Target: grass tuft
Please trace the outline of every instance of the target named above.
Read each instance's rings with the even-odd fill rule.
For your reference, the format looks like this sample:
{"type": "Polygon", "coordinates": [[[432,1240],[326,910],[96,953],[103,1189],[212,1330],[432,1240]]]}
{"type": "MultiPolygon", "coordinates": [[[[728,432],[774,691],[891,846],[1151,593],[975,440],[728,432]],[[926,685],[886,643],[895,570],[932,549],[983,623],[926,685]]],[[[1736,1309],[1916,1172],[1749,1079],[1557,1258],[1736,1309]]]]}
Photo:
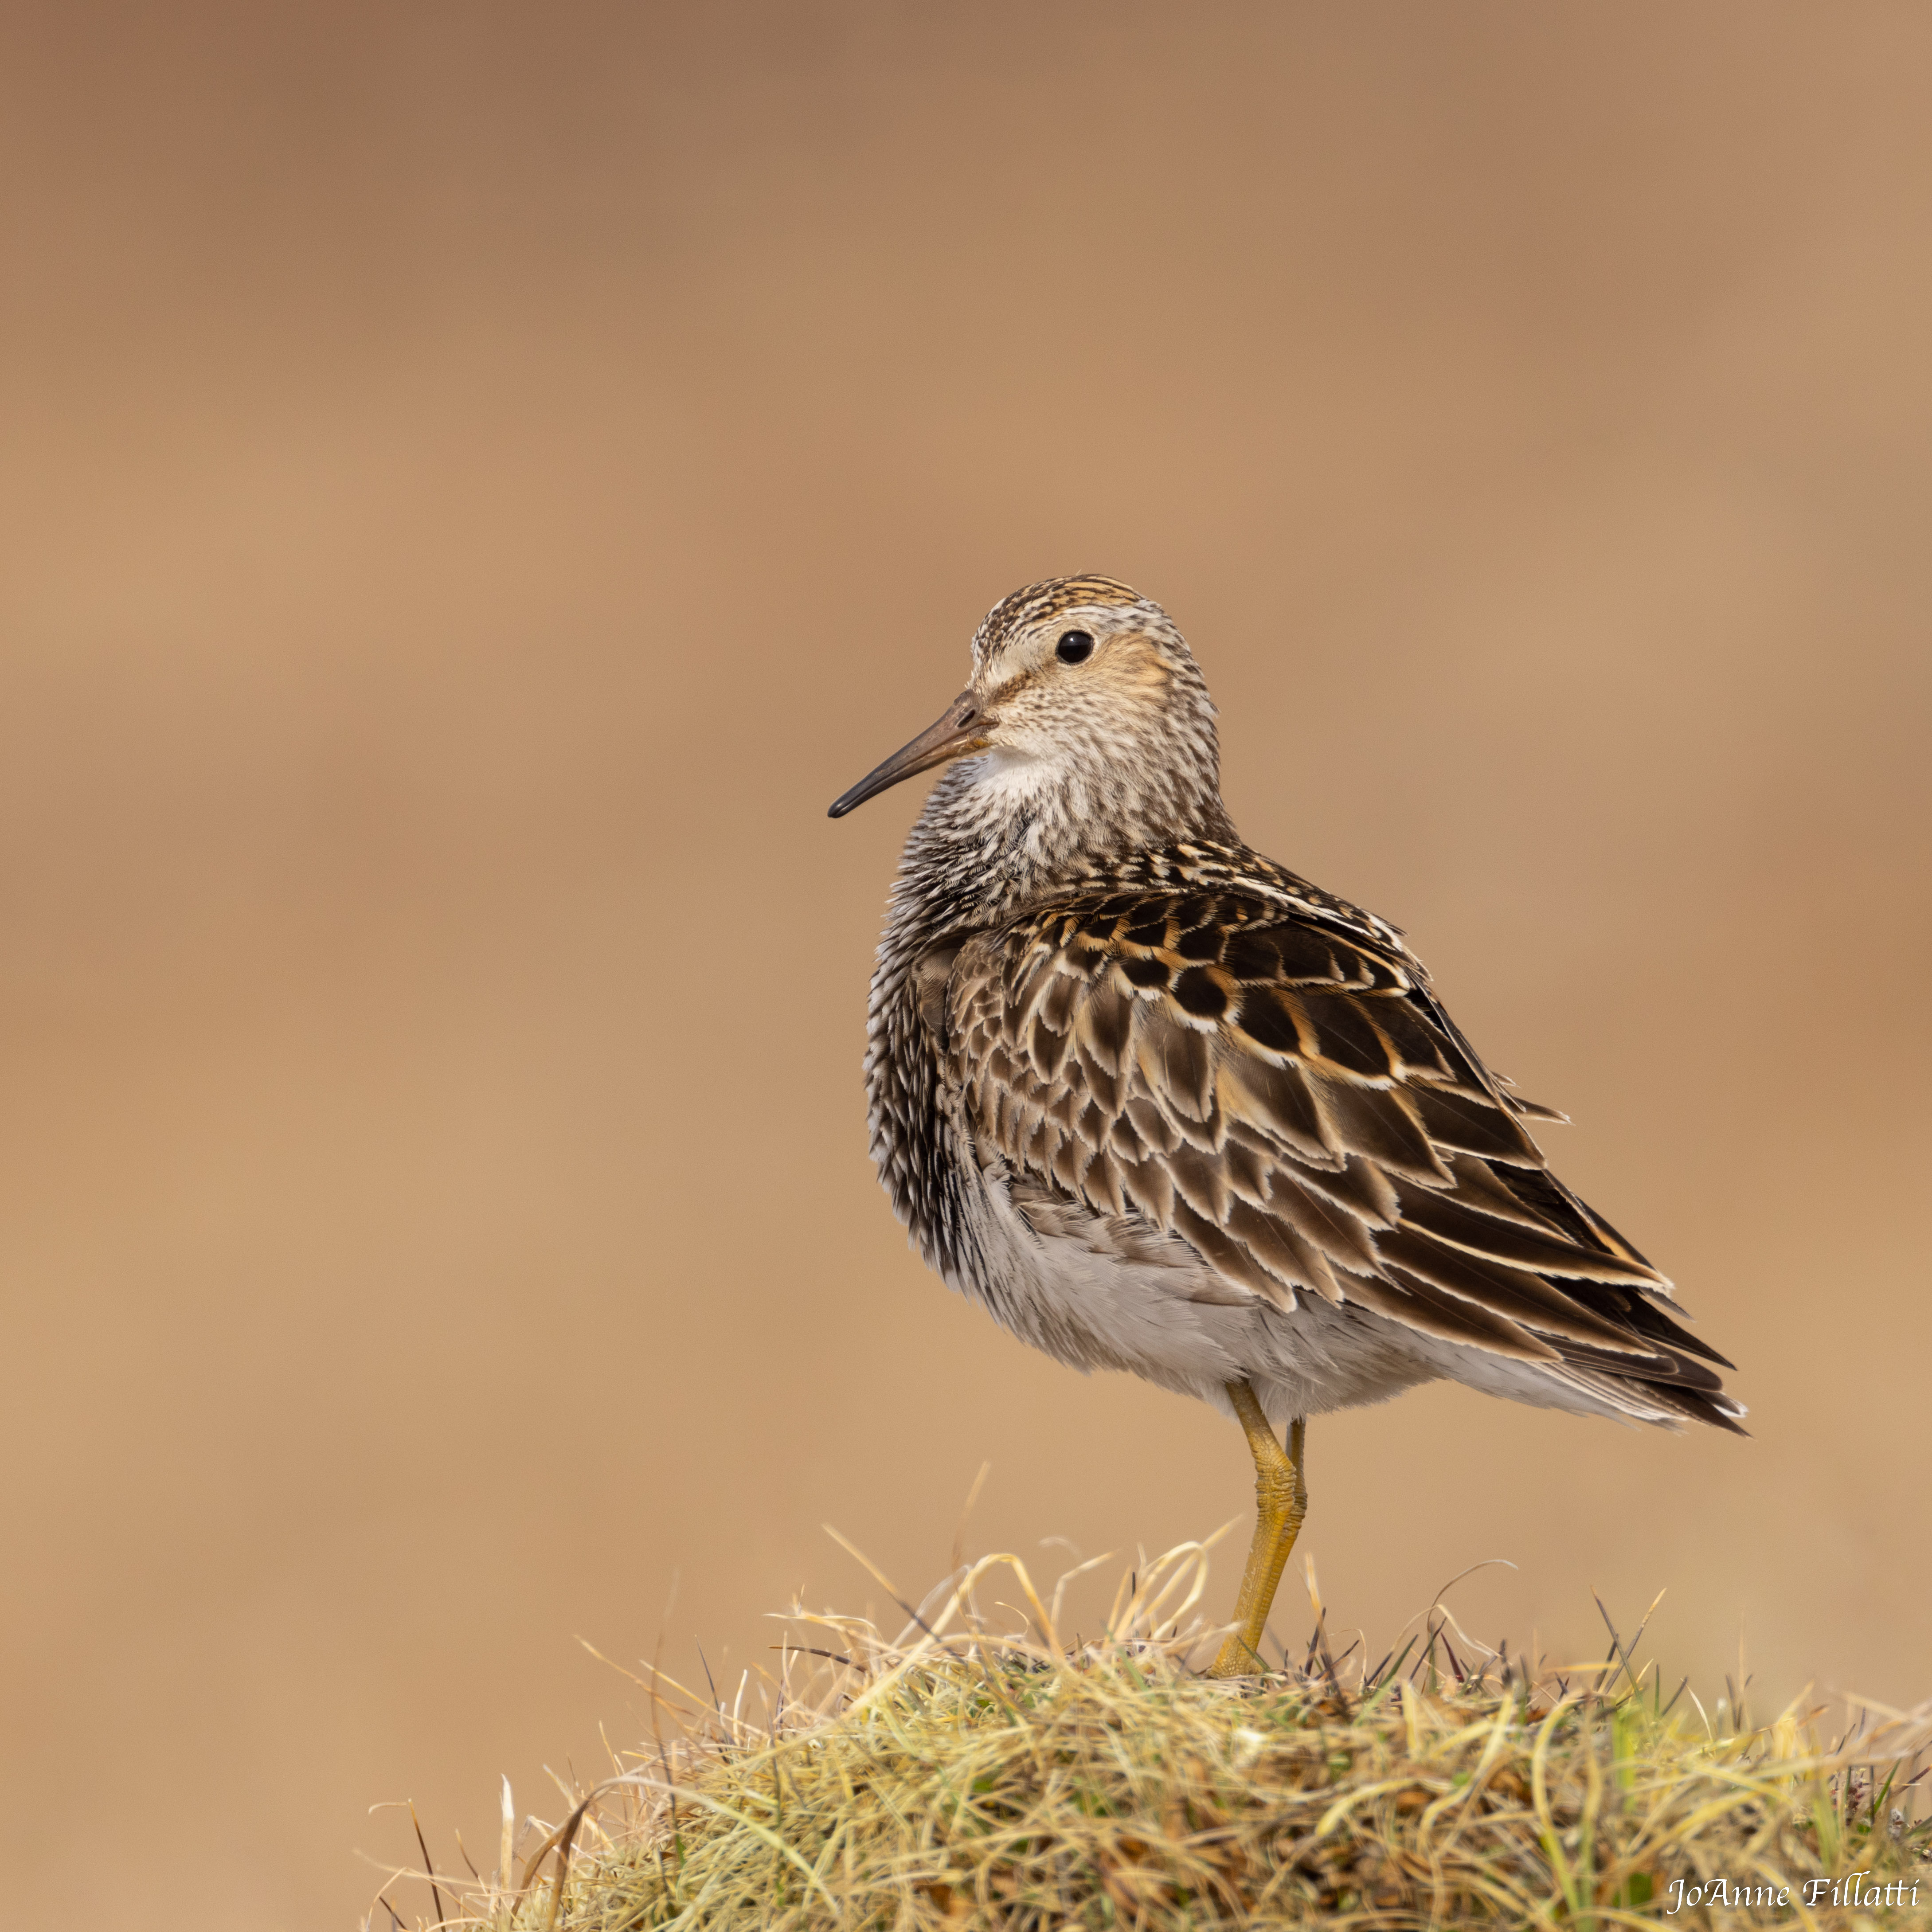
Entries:
{"type": "Polygon", "coordinates": [[[1918,1762],[1932,1745],[1932,1712],[1868,1712],[1853,1734],[1826,1748],[1799,1706],[1758,1729],[1710,1722],[1692,1694],[1670,1699],[1613,1628],[1606,1660],[1571,1672],[1534,1671],[1472,1642],[1438,1610],[1421,1639],[1376,1666],[1330,1660],[1319,1618],[1307,1658],[1268,1676],[1224,1683],[1196,1673],[1220,1636],[1196,1616],[1206,1582],[1206,1550],[1190,1544],[1122,1581],[1102,1636],[1066,1641],[1059,1629],[1066,1580],[1046,1604],[1016,1557],[983,1558],[891,1640],[862,1618],[800,1615],[802,1641],[783,1646],[756,1712],[659,1679],[654,1688],[676,1736],[630,1756],[516,1858],[508,1792],[500,1871],[470,1887],[451,1924],[509,1932],[618,1932],[644,1928],[1135,1928],[1321,1924],[1394,1928],[1445,1925],[1932,1926],[1928,1826],[1912,1820],[1918,1762]],[[995,1630],[979,1598],[996,1570],[1018,1585],[1020,1628],[995,1630]]]}

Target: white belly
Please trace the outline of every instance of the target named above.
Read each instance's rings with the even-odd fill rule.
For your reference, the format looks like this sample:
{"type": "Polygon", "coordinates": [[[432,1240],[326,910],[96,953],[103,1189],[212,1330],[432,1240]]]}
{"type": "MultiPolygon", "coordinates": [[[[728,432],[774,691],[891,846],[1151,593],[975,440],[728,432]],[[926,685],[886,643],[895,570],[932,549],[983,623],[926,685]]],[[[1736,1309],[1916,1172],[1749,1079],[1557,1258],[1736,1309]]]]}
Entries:
{"type": "Polygon", "coordinates": [[[1222,1276],[1183,1240],[1069,1201],[1029,1181],[975,1167],[967,1212],[982,1258],[982,1268],[949,1283],[976,1300],[1018,1337],[1075,1368],[1124,1370],[1232,1414],[1225,1385],[1250,1381],[1274,1421],[1378,1402],[1419,1384],[1445,1377],[1514,1400],[1580,1413],[1628,1416],[1631,1407],[1591,1388],[1594,1378],[1546,1369],[1426,1336],[1366,1310],[1303,1294],[1291,1311],[1264,1300],[1222,1276]]]}

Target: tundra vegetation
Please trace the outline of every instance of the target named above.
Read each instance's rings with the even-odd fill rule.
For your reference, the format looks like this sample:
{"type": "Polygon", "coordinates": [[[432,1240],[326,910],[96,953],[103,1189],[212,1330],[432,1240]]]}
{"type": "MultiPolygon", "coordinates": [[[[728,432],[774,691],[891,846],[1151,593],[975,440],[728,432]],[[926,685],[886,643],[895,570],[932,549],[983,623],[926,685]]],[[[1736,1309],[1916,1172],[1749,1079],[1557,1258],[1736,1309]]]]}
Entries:
{"type": "Polygon", "coordinates": [[[871,1618],[796,1611],[768,1672],[699,1688],[649,1674],[658,1731],[590,1790],[562,1790],[554,1822],[519,1814],[505,1784],[503,1836],[493,1870],[417,1868],[387,1885],[365,1924],[374,1932],[406,1927],[405,1876],[422,1902],[413,1924],[509,1932],[628,1932],[628,1928],[1141,1928],[1303,1925],[1390,1928],[1456,1926],[1932,1927],[1932,1864],[1918,1775],[1932,1757],[1932,1705],[1904,1713],[1854,1705],[1828,1740],[1824,1708],[1802,1702],[1760,1725],[1748,1721],[1735,1684],[1714,1704],[1664,1683],[1606,1616],[1606,1654],[1575,1669],[1538,1664],[1474,1642],[1440,1604],[1388,1656],[1332,1653],[1319,1604],[1306,1653],[1245,1680],[1203,1675],[1221,1633],[1198,1616],[1208,1574],[1205,1546],[1187,1544],[1124,1575],[1099,1635],[1068,1630],[1067,1576],[1044,1598],[1018,1558],[993,1556],[961,1569],[889,1636],[871,1618]]]}

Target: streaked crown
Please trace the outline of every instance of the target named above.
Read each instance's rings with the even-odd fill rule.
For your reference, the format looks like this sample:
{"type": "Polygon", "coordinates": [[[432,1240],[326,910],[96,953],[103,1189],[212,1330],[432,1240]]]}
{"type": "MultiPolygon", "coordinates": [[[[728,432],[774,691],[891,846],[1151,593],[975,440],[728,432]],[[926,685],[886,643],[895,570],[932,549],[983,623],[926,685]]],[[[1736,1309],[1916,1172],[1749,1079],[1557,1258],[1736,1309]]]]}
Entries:
{"type": "Polygon", "coordinates": [[[1138,611],[1179,640],[1179,634],[1162,608],[1120,581],[1099,575],[1080,574],[1046,580],[1014,591],[995,604],[980,624],[971,644],[976,674],[1016,639],[1060,617],[1070,618],[1082,610],[1138,611]]]}

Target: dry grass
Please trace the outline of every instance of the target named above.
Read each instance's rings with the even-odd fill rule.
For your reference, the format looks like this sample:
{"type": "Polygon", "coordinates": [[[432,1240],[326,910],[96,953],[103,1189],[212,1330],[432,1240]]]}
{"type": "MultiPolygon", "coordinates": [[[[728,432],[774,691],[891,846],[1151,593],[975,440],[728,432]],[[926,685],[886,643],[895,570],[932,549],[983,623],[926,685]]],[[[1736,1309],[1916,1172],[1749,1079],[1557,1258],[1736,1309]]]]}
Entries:
{"type": "Polygon", "coordinates": [[[1797,1707],[1760,1729],[1711,1722],[1690,1692],[1670,1701],[1613,1631],[1607,1660],[1574,1673],[1534,1672],[1472,1643],[1439,1611],[1416,1642],[1372,1668],[1330,1660],[1320,1630],[1303,1666],[1232,1685],[1195,1674],[1217,1634],[1199,1622],[1206,1552],[1189,1544],[1122,1582],[1102,1640],[1063,1641],[1061,1595],[1043,1603],[1018,1558],[984,1558],[891,1640],[862,1619],[813,1616],[766,1684],[756,1715],[662,1679],[655,1691],[676,1733],[627,1759],[554,1829],[529,1821],[520,1861],[508,1804],[499,1873],[436,1895],[437,1920],[502,1932],[616,1932],[628,1928],[1185,1928],[1286,1924],[1400,1928],[1449,1924],[1932,1926],[1927,1826],[1912,1821],[1917,1760],[1932,1744],[1932,1712],[1867,1712],[1855,1736],[1825,1749],[1797,1707]],[[996,1570],[1016,1583],[1022,1609],[997,1634],[980,1600],[996,1570]]]}

